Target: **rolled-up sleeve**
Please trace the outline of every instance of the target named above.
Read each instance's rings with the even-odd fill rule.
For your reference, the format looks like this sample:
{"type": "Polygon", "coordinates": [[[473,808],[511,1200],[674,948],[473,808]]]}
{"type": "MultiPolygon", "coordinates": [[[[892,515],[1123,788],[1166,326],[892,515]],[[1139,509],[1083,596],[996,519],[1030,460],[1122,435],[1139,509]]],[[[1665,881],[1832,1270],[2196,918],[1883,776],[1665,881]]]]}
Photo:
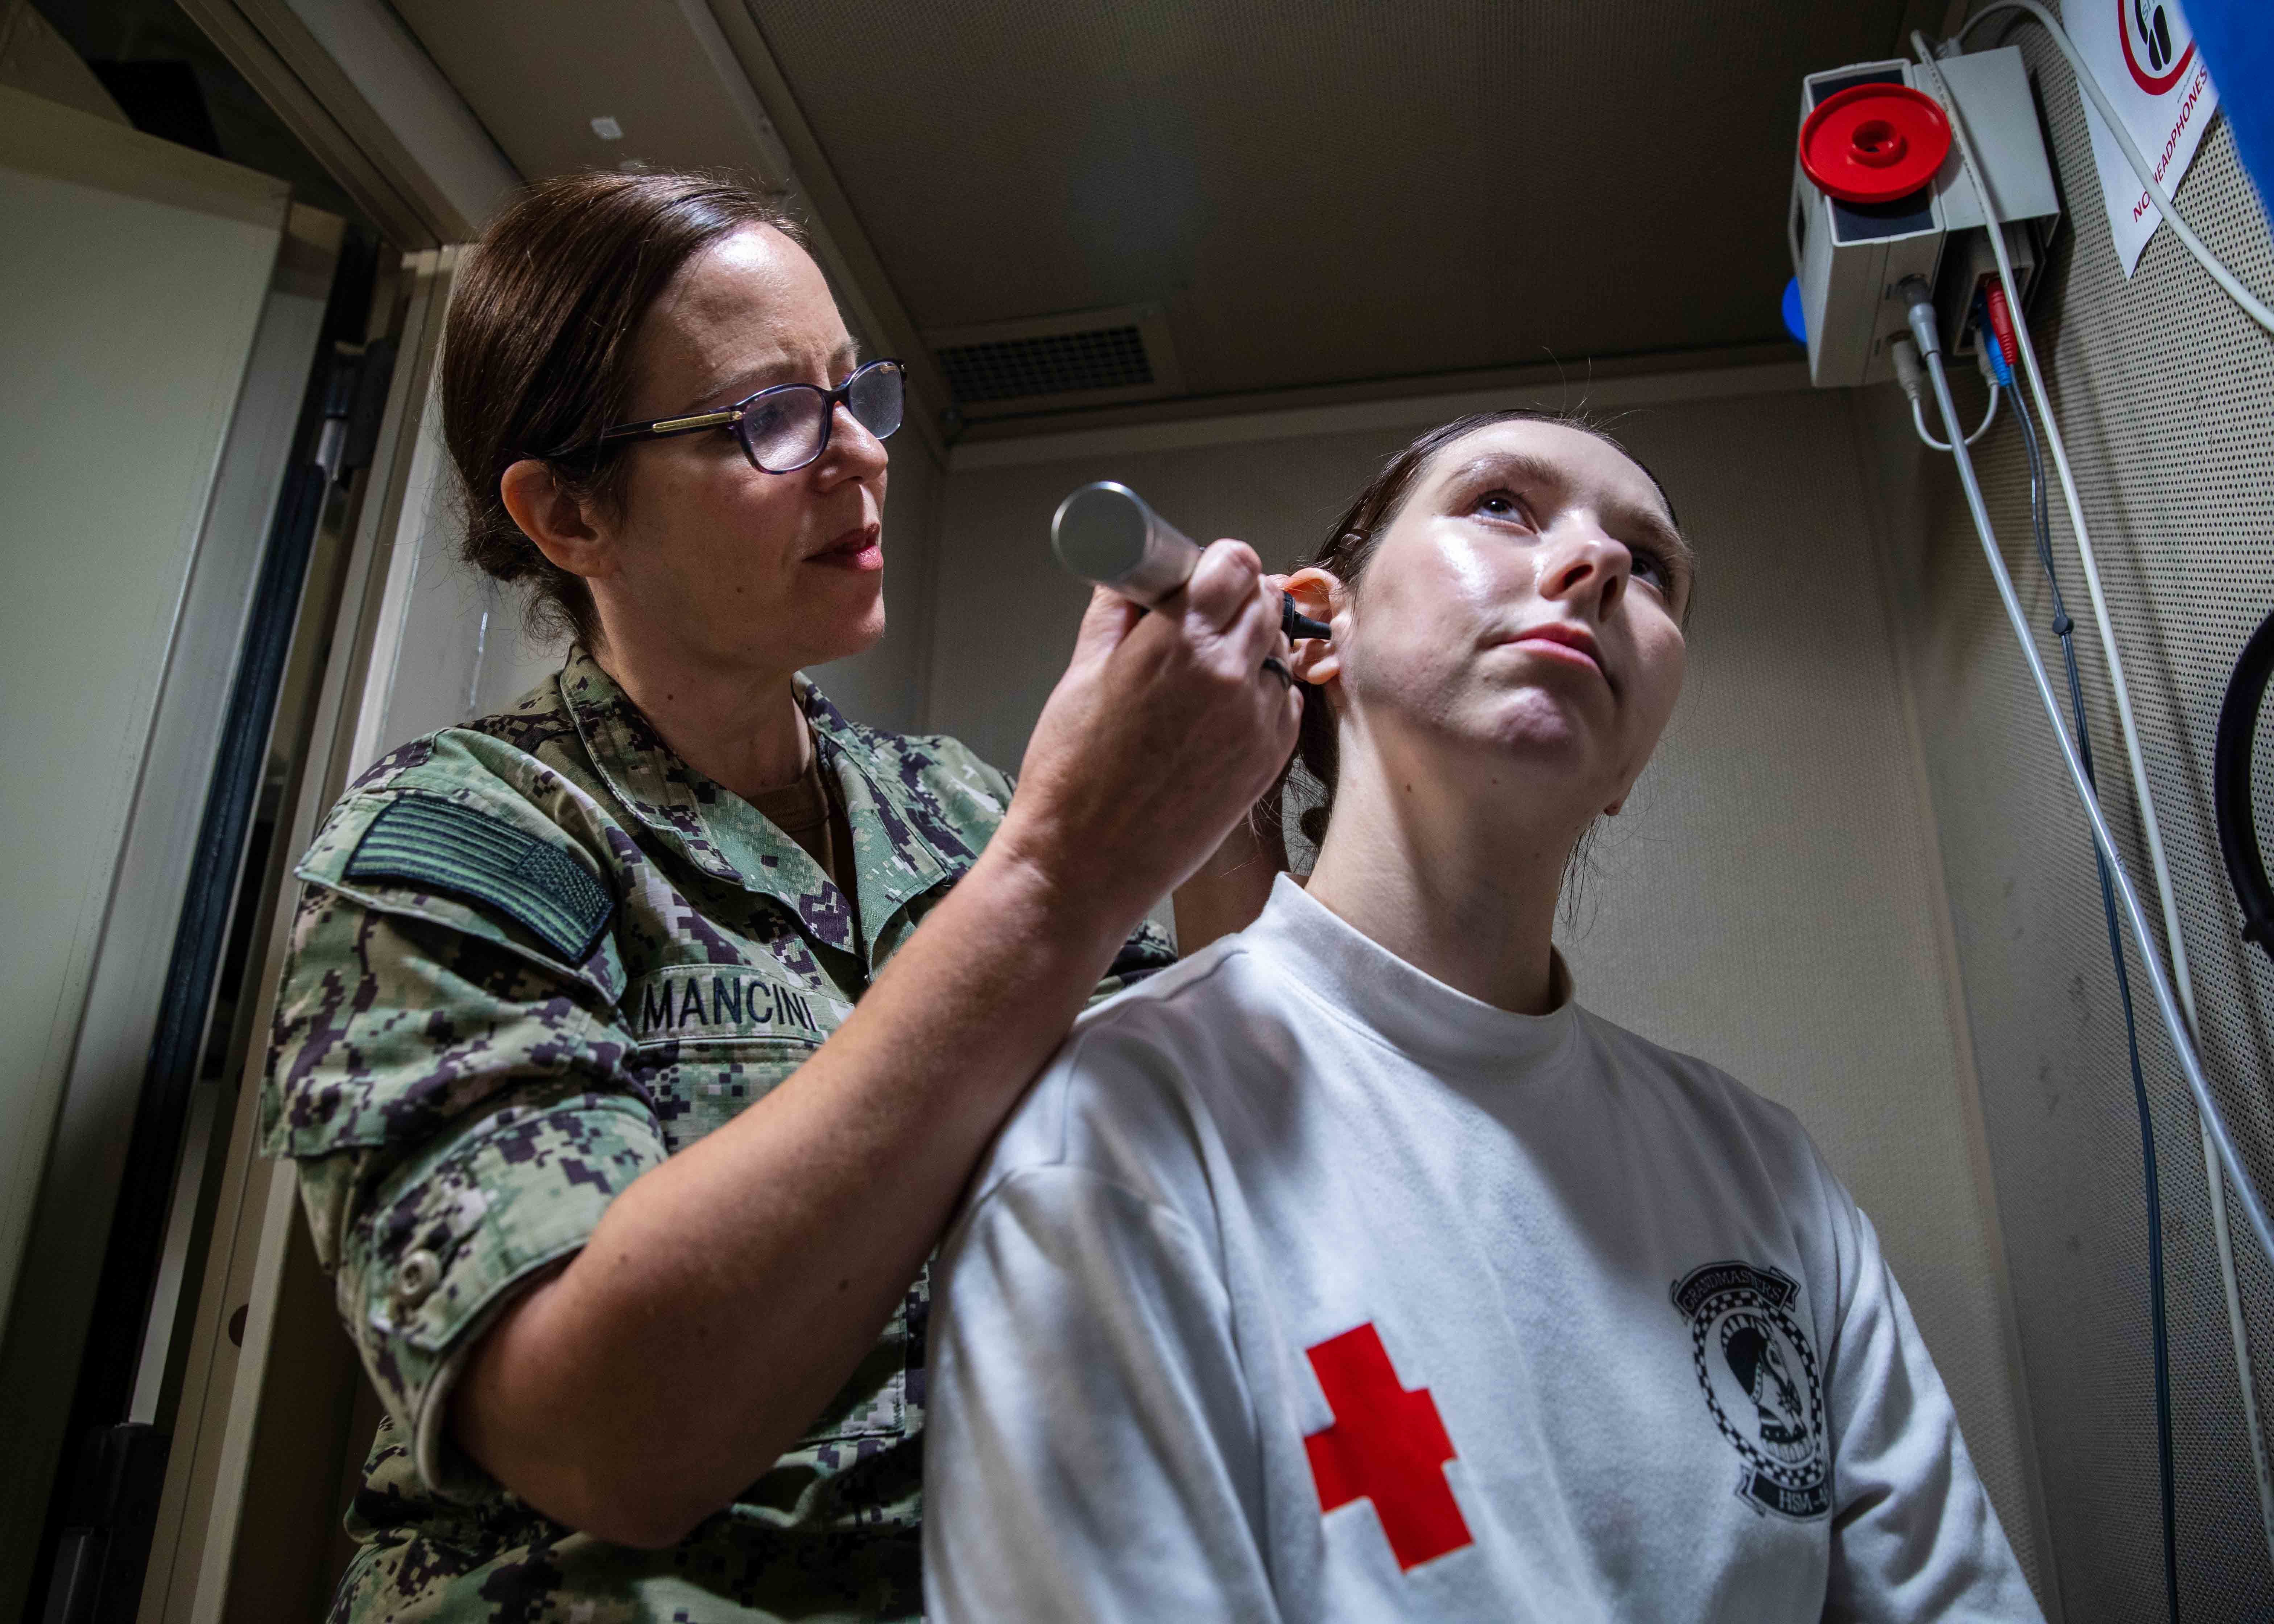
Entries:
{"type": "Polygon", "coordinates": [[[333,1274],[342,1319],[382,1401],[412,1440],[418,1471],[430,1489],[456,1500],[484,1500],[496,1486],[449,1444],[446,1425],[448,1395],[469,1348],[504,1307],[583,1245],[615,1196],[667,1154],[651,1105],[622,1075],[627,1041],[594,991],[573,972],[434,920],[388,914],[318,885],[303,900],[282,988],[262,1104],[267,1152],[295,1160],[319,1259],[333,1274]]]}

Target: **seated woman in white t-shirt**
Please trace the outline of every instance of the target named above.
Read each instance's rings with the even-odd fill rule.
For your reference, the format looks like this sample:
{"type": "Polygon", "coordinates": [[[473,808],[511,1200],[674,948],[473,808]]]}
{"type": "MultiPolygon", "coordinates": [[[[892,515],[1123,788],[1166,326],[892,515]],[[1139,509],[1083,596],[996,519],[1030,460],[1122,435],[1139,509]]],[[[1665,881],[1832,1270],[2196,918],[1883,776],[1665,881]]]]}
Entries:
{"type": "Polygon", "coordinates": [[[1308,891],[1282,876],[1259,921],[1089,1014],[1005,1129],[944,1246],[931,1335],[924,1548],[929,1614],[937,1620],[1412,1619],[1743,1620],[2035,1619],[2039,1614],[1962,1442],[1950,1402],[1865,1220],[1792,1116],[1703,1063],[1659,1048],[1579,1008],[1550,936],[1568,854],[1596,816],[1617,810],[1650,756],[1681,688],[1692,560],[1656,481],[1607,436],[1563,421],[1505,413],[1445,425],[1392,460],[1289,588],[1333,639],[1298,644],[1293,666],[1307,689],[1304,756],[1332,802],[1308,891]]]}

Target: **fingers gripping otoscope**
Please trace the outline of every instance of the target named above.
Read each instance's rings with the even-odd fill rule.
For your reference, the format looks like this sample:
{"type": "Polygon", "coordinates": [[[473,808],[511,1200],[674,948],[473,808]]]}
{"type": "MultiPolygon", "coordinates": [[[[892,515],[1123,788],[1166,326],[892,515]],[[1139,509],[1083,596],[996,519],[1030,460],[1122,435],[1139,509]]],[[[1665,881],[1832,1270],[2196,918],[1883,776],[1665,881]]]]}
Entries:
{"type": "MultiPolygon", "coordinates": [[[[1051,526],[1052,548],[1058,560],[1071,573],[1148,607],[1186,583],[1202,554],[1202,548],[1165,521],[1130,488],[1111,480],[1082,485],[1066,497],[1056,511],[1051,526]]],[[[1282,593],[1282,628],[1290,640],[1330,637],[1330,627],[1300,613],[1290,595],[1282,593]]]]}

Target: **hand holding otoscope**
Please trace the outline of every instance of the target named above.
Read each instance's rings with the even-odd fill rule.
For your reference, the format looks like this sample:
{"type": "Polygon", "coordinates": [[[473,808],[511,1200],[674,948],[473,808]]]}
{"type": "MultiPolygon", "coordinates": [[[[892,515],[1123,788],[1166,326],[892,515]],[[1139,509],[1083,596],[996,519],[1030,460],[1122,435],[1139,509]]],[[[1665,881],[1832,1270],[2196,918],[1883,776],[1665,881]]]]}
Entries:
{"type": "MultiPolygon", "coordinates": [[[[1186,583],[1204,550],[1163,519],[1130,489],[1116,482],[1099,481],[1080,487],[1061,502],[1052,520],[1052,545],[1058,560],[1072,573],[1148,608],[1186,583]]],[[[1290,594],[1282,593],[1282,629],[1290,640],[1329,637],[1329,627],[1301,614],[1290,594]]],[[[1275,658],[1265,660],[1266,668],[1291,681],[1284,665],[1275,658]]]]}
{"type": "MultiPolygon", "coordinates": [[[[1013,801],[988,853],[1041,851],[1046,871],[1071,870],[1100,921],[1126,927],[1171,890],[1178,891],[1179,929],[1196,944],[1246,924],[1261,905],[1260,896],[1226,902],[1222,858],[1227,844],[1255,846],[1247,815],[1271,787],[1295,748],[1302,708],[1284,655],[1291,636],[1323,634],[1314,622],[1288,626],[1285,598],[1270,590],[1254,550],[1229,539],[1201,550],[1162,521],[1124,486],[1108,484],[1083,487],[1059,507],[1052,524],[1053,548],[1069,570],[1099,585],[1085,614],[1068,664],[1030,733],[1013,801]]],[[[1228,889],[1252,891],[1284,864],[1246,861],[1228,889]]]]}

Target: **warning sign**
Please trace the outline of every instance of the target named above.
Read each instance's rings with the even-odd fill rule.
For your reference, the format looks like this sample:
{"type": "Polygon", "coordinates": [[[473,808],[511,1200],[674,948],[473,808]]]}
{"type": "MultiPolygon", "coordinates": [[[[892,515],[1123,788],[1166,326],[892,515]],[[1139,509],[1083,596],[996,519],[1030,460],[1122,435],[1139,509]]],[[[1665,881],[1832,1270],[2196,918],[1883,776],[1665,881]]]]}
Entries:
{"type": "MultiPolygon", "coordinates": [[[[2218,104],[2218,96],[2186,21],[2173,0],[2069,0],[2066,21],[2074,43],[2167,195],[2175,195],[2218,104]]],[[[2116,249],[2127,279],[2162,217],[2095,107],[2086,97],[2084,109],[2116,249]]]]}

